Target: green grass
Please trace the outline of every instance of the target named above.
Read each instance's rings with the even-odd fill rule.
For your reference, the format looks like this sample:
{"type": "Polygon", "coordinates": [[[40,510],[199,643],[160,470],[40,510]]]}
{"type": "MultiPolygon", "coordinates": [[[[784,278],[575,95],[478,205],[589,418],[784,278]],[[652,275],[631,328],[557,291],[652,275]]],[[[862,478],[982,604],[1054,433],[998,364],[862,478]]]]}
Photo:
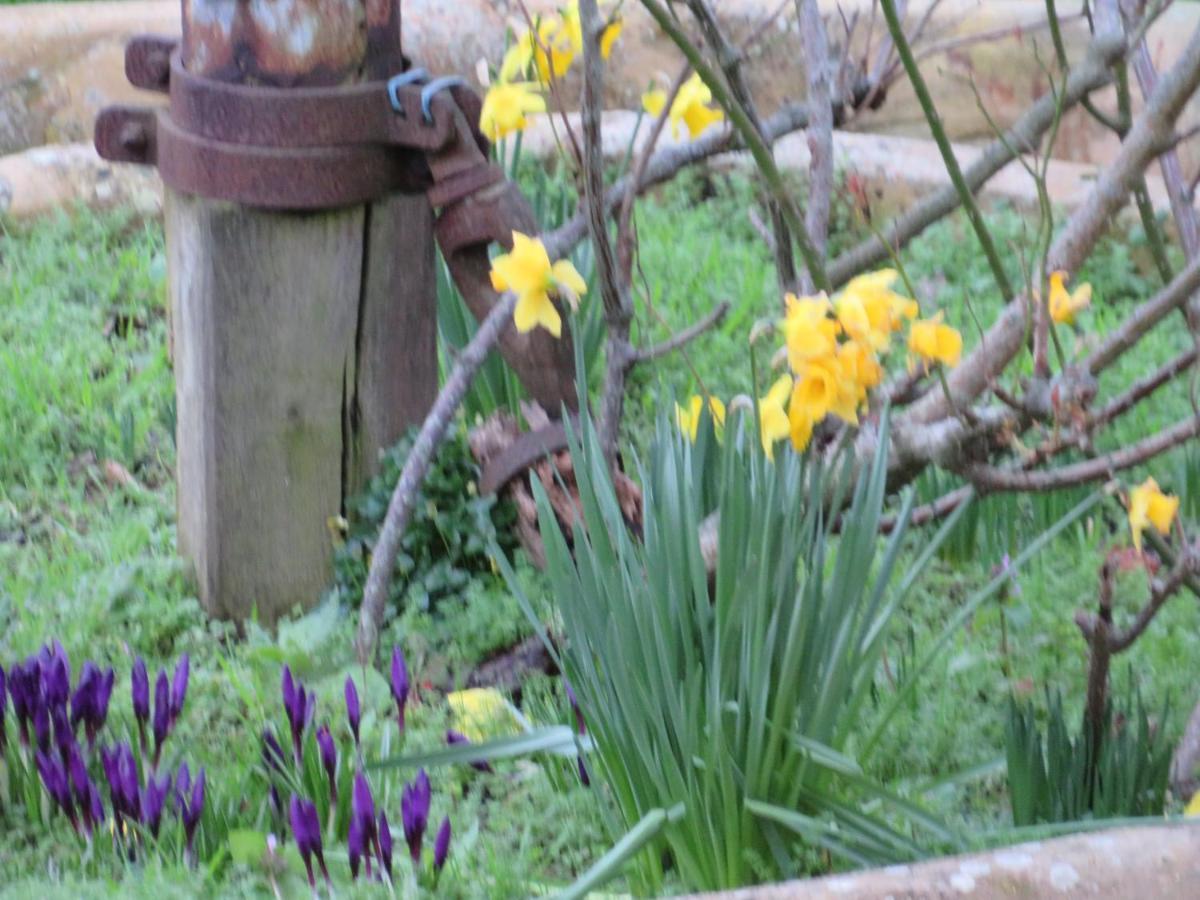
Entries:
{"type": "MultiPolygon", "coordinates": [[[[6,663],[59,636],[75,659],[87,654],[127,672],[134,654],[144,654],[154,664],[192,652],[194,691],[180,737],[193,761],[211,766],[229,803],[257,761],[257,732],[265,715],[277,718],[278,666],[286,659],[319,689],[322,716],[340,716],[339,685],[350,662],[351,622],[340,618],[315,641],[304,621],[276,636],[206,621],[174,546],[173,382],[167,351],[162,238],[158,224],[82,214],[0,231],[0,661],[6,663]]],[[[1095,603],[1096,570],[1107,548],[1126,541],[1123,513],[1110,503],[1083,528],[1071,530],[1019,577],[1020,595],[983,607],[960,633],[886,736],[878,776],[911,787],[949,780],[923,797],[949,818],[976,831],[1008,823],[1001,768],[958,783],[957,774],[1001,757],[1008,694],[1013,690],[1041,699],[1044,684],[1062,690],[1069,711],[1081,707],[1086,657],[1072,614],[1095,603]],[[1008,654],[1001,655],[1001,616],[1007,628],[1008,654]]],[[[642,261],[657,317],[639,308],[637,338],[658,341],[726,298],[734,304],[726,323],[688,348],[634,374],[628,429],[635,448],[643,446],[663,397],[696,391],[695,372],[721,397],[752,390],[745,343],[755,321],[780,310],[769,257],[745,213],[755,193],[744,181],[720,175],[686,177],[638,208],[642,261]]],[[[567,766],[503,765],[490,788],[455,800],[455,833],[475,835],[470,854],[455,864],[462,894],[515,895],[535,884],[564,883],[592,862],[610,841],[603,792],[581,790],[567,766]]],[[[412,608],[392,623],[385,642],[403,638],[424,686],[410,741],[436,746],[446,719],[440,696],[483,658],[527,633],[514,599],[483,577],[430,613],[412,608]]],[[[882,703],[913,652],[938,633],[968,593],[986,581],[992,566],[1045,528],[1068,498],[991,498],[927,577],[888,648],[888,664],[877,689],[882,703]]],[[[268,890],[261,873],[226,864],[213,881],[177,866],[108,872],[79,867],[66,829],[47,835],[7,823],[0,827],[0,881],[10,895],[84,896],[114,893],[251,895],[268,890]]],[[[938,224],[904,253],[904,262],[927,312],[939,307],[975,343],[974,319],[987,323],[999,303],[963,220],[938,224]]],[[[1194,672],[1200,611],[1184,596],[1171,604],[1114,672],[1131,669],[1151,709],[1171,694],[1174,734],[1195,699],[1194,672]]],[[[1107,330],[1157,283],[1142,271],[1136,237],[1106,242],[1083,275],[1095,284],[1096,300],[1075,334],[1063,333],[1067,349],[1107,330]]],[[[1119,423],[1103,446],[1114,446],[1191,412],[1184,381],[1119,423]]],[[[1109,392],[1186,346],[1184,330],[1167,324],[1104,378],[1109,392]]],[[[538,722],[565,719],[556,683],[538,680],[524,690],[525,707],[538,722]]],[[[1151,467],[1166,488],[1186,492],[1189,457],[1179,453],[1151,467]]],[[[1020,217],[1000,210],[990,216],[1002,247],[1021,243],[1020,217]]],[[[1131,611],[1145,593],[1144,577],[1131,573],[1119,583],[1118,609],[1131,611]]],[[[541,578],[526,568],[531,593],[545,600],[541,578]]],[[[120,683],[118,716],[128,717],[127,682],[120,683]]]]}

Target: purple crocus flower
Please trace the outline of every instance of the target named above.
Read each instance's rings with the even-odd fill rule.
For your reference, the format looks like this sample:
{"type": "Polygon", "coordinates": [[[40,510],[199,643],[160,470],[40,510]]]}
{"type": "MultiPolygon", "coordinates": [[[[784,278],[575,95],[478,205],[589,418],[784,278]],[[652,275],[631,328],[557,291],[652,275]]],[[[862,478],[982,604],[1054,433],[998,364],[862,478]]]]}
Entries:
{"type": "Polygon", "coordinates": [[[275,784],[274,775],[284,775],[286,768],[286,758],[283,750],[272,731],[265,729],[262,734],[262,741],[261,756],[271,785],[270,790],[270,798],[274,809],[280,816],[284,812],[279,794],[275,784]]]}
{"type": "Polygon", "coordinates": [[[405,729],[405,710],[410,688],[409,677],[405,658],[401,648],[397,645],[393,651],[391,662],[391,692],[396,704],[399,727],[402,733],[405,729]]]}
{"type": "Polygon", "coordinates": [[[7,700],[6,678],[4,669],[0,665],[0,756],[5,752],[7,745],[7,735],[5,723],[7,700]]]}
{"type": "Polygon", "coordinates": [[[435,840],[433,865],[435,874],[440,873],[447,859],[451,840],[451,824],[448,816],[445,816],[440,826],[435,840]]]}
{"type": "Polygon", "coordinates": [[[67,767],[76,804],[82,816],[85,829],[89,835],[103,819],[103,807],[97,790],[90,777],[77,744],[72,744],[67,767]]]}
{"type": "Polygon", "coordinates": [[[139,819],[141,811],[141,802],[137,766],[132,749],[127,742],[112,748],[102,747],[100,752],[103,767],[108,784],[114,819],[119,820],[123,817],[135,822],[139,819]]]}
{"type": "Polygon", "coordinates": [[[337,765],[337,749],[328,725],[321,725],[316,732],[316,739],[322,764],[329,780],[331,805],[336,805],[337,799],[336,771],[337,765]]]}
{"type": "Polygon", "coordinates": [[[292,737],[294,757],[298,765],[302,758],[302,737],[311,721],[315,708],[315,694],[309,693],[301,683],[294,680],[289,667],[284,665],[282,677],[282,693],[283,703],[290,727],[292,737]]]}
{"type": "MultiPolygon", "coordinates": [[[[22,746],[28,748],[30,735],[30,726],[35,724],[35,712],[43,705],[41,699],[40,667],[35,657],[31,657],[23,663],[16,664],[11,667],[9,675],[9,691],[12,701],[14,716],[18,724],[19,738],[22,746]]],[[[48,727],[48,716],[46,722],[48,727]]]]}
{"type": "Polygon", "coordinates": [[[344,692],[347,715],[348,721],[357,746],[359,742],[361,715],[361,709],[357,690],[352,677],[348,676],[345,683],[344,692]]]}
{"type": "Polygon", "coordinates": [[[67,763],[72,748],[76,742],[74,731],[70,723],[66,705],[57,705],[50,708],[50,720],[52,725],[55,745],[63,762],[67,763]]]}
{"type": "MultiPolygon", "coordinates": [[[[469,744],[470,740],[460,732],[452,729],[448,729],[445,734],[445,739],[448,745],[452,746],[456,745],[469,744]]],[[[485,760],[477,760],[470,763],[471,766],[481,772],[491,773],[494,771],[489,763],[485,760]]]]}
{"type": "Polygon", "coordinates": [[[171,788],[171,779],[169,774],[165,774],[160,777],[149,776],[146,780],[146,784],[141,796],[140,820],[142,825],[148,829],[154,837],[158,836],[164,805],[171,788]]]}
{"type": "Polygon", "coordinates": [[[580,780],[584,787],[590,787],[590,777],[582,754],[577,757],[577,767],[580,780]]]}
{"type": "Polygon", "coordinates": [[[67,815],[73,826],[78,826],[67,773],[61,761],[53,755],[40,750],[35,753],[36,765],[45,788],[58,807],[67,815]]]}
{"type": "Polygon", "coordinates": [[[431,787],[426,771],[422,768],[418,772],[414,781],[404,786],[401,799],[401,812],[403,829],[413,863],[419,862],[421,854],[424,835],[426,830],[431,799],[431,787]]]}
{"type": "Polygon", "coordinates": [[[150,715],[150,690],[147,669],[143,659],[139,656],[135,661],[131,671],[131,690],[133,710],[140,727],[144,728],[149,721],[150,715]]]}
{"type": "Polygon", "coordinates": [[[49,709],[45,703],[38,703],[33,712],[33,721],[36,744],[40,752],[49,752],[51,741],[51,723],[49,709]]]}
{"type": "MultiPolygon", "coordinates": [[[[185,790],[180,791],[177,783],[177,793],[180,805],[180,817],[184,826],[187,852],[190,857],[193,850],[194,837],[202,814],[205,800],[206,776],[205,770],[201,768],[198,773],[195,782],[191,786],[190,794],[185,790]]],[[[181,777],[187,772],[185,764],[181,769],[181,777]]]]}
{"type": "Polygon", "coordinates": [[[355,776],[352,796],[349,844],[352,874],[357,877],[358,858],[361,857],[365,862],[366,873],[369,878],[371,871],[371,858],[377,846],[376,824],[374,803],[369,785],[363,773],[359,771],[355,776]]]}
{"type": "Polygon", "coordinates": [[[171,722],[171,712],[170,687],[165,670],[160,670],[155,683],[155,694],[153,720],[153,732],[155,741],[154,764],[157,764],[163,746],[170,732],[171,722]]]}
{"type": "Polygon", "coordinates": [[[169,722],[172,729],[180,717],[186,700],[190,671],[190,655],[185,652],[178,662],[174,671],[171,685],[169,722]]]}
{"type": "Polygon", "coordinates": [[[582,736],[586,734],[586,726],[580,705],[570,682],[564,679],[564,682],[567,696],[574,715],[577,733],[582,736]]]}
{"type": "Polygon", "coordinates": [[[381,811],[379,816],[378,827],[378,839],[381,864],[386,872],[388,880],[392,881],[393,838],[385,812],[381,811]]]}
{"type": "Polygon", "coordinates": [[[42,692],[46,703],[51,706],[66,705],[70,691],[70,663],[65,651],[60,643],[56,639],[53,651],[44,646],[39,653],[40,672],[42,683],[42,692]]]}
{"type": "Polygon", "coordinates": [[[90,747],[94,744],[96,735],[105,723],[115,675],[111,668],[103,673],[89,660],[84,662],[77,685],[70,702],[70,723],[73,728],[83,722],[90,747]]]}
{"type": "Polygon", "coordinates": [[[323,857],[321,830],[317,809],[313,802],[304,800],[293,794],[290,799],[289,808],[289,820],[298,849],[304,861],[310,885],[314,890],[316,885],[311,858],[316,857],[326,881],[329,882],[329,875],[323,857]]]}

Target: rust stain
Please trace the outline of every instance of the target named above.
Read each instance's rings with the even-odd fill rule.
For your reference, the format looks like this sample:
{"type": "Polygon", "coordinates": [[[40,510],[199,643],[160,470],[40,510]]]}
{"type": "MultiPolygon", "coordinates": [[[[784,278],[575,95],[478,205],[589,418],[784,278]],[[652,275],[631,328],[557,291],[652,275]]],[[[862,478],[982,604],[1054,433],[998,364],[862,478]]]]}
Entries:
{"type": "Polygon", "coordinates": [[[341,84],[400,70],[400,23],[399,0],[182,0],[184,62],[189,71],[223,81],[284,87],[341,84]]]}

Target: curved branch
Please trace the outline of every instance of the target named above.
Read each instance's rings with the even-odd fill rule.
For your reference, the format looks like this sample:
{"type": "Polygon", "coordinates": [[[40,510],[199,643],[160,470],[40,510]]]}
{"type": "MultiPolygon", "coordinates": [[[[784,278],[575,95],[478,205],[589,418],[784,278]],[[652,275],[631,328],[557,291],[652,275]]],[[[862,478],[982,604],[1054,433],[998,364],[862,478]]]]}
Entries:
{"type": "Polygon", "coordinates": [[[1027,472],[978,463],[960,467],[955,471],[983,491],[1047,492],[1111,478],[1116,472],[1133,467],[1150,460],[1200,434],[1200,417],[1193,417],[1140,442],[1095,458],[1049,470],[1027,472]]]}

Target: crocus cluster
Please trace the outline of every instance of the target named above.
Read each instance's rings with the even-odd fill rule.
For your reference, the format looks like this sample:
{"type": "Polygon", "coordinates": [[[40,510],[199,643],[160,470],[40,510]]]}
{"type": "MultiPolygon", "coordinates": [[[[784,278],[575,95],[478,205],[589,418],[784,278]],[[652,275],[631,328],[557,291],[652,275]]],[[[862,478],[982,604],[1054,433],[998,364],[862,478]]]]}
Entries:
{"type": "MultiPolygon", "coordinates": [[[[380,878],[385,873],[390,882],[393,872],[393,838],[386,812],[382,811],[376,816],[374,800],[366,776],[361,771],[356,773],[352,798],[348,841],[349,859],[352,876],[357,879],[361,868],[367,878],[372,876],[372,861],[377,859],[380,878]]],[[[431,784],[425,770],[421,768],[413,781],[403,786],[401,801],[402,829],[414,868],[419,871],[432,798],[431,784]]],[[[436,879],[444,866],[449,852],[451,829],[449,818],[444,817],[435,839],[433,854],[433,872],[436,879]]]]}
{"type": "Polygon", "coordinates": [[[297,846],[305,865],[309,882],[314,889],[316,884],[312,862],[316,859],[327,884],[331,881],[323,854],[321,830],[318,813],[315,804],[292,794],[289,805],[289,820],[297,846]]]}
{"type": "Polygon", "coordinates": [[[106,722],[114,675],[112,669],[102,672],[90,661],[84,664],[75,688],[71,689],[71,663],[61,643],[56,641],[51,645],[45,645],[35,654],[11,667],[7,679],[0,677],[0,733],[4,733],[3,714],[7,704],[4,693],[10,694],[22,749],[28,753],[32,734],[35,766],[45,790],[79,833],[90,835],[104,818],[102,800],[88,770],[85,755],[77,740],[76,727],[84,725],[89,752],[97,735],[106,722]]]}
{"type": "MultiPolygon", "coordinates": [[[[47,794],[79,834],[90,838],[107,817],[99,786],[107,783],[113,823],[112,832],[119,840],[133,834],[126,825],[134,825],[157,837],[172,784],[171,775],[157,773],[157,762],[163,743],[181,714],[187,690],[189,658],[183,656],[170,683],[164,671],[159,674],[159,708],[155,710],[156,750],[154,764],[141,767],[145,780],[139,775],[139,760],[129,743],[96,746],[107,721],[116,674],[112,668],[102,669],[91,660],[84,661],[72,687],[72,666],[66,651],[57,640],[8,670],[7,677],[0,667],[0,751],[6,747],[5,713],[10,697],[24,761],[35,770],[47,794]]],[[[142,737],[143,761],[145,757],[145,726],[150,717],[149,686],[144,662],[138,659],[131,674],[133,707],[142,737]]],[[[190,849],[203,807],[203,773],[179,810],[190,849]]]]}

